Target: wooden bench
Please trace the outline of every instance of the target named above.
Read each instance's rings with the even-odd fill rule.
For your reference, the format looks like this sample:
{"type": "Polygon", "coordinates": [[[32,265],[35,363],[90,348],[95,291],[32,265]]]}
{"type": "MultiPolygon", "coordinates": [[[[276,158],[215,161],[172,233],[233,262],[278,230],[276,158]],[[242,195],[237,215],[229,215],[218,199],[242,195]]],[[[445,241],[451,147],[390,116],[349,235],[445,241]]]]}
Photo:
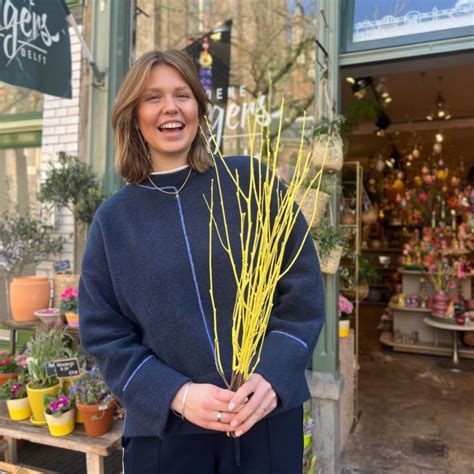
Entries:
{"type": "Polygon", "coordinates": [[[5,462],[13,464],[17,462],[16,440],[23,439],[34,443],[66,449],[79,452],[86,454],[87,474],[104,474],[104,458],[120,447],[120,443],[123,429],[123,420],[115,420],[111,431],[100,437],[90,437],[86,435],[83,426],[77,425],[75,431],[69,435],[64,437],[52,437],[49,433],[47,426],[41,427],[33,426],[28,420],[24,421],[12,421],[9,416],[5,405],[0,408],[0,436],[4,436],[6,444],[5,455],[5,462]]]}

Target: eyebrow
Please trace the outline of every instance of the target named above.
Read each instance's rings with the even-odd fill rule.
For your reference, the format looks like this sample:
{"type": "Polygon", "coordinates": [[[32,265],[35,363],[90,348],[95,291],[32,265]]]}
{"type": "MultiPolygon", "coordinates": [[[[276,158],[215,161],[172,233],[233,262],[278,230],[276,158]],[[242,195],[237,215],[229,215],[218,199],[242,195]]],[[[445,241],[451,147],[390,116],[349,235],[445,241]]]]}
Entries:
{"type": "MultiPolygon", "coordinates": [[[[191,92],[191,88],[188,86],[179,86],[174,89],[174,92],[191,92]]],[[[145,93],[156,92],[162,92],[162,89],[158,88],[149,88],[144,91],[145,93]]]]}

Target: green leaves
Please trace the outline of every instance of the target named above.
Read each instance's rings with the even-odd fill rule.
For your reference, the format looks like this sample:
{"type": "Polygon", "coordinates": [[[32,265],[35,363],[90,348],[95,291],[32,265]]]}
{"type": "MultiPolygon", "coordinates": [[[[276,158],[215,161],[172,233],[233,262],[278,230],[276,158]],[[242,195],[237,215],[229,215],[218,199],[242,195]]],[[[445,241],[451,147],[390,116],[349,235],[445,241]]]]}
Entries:
{"type": "Polygon", "coordinates": [[[53,237],[51,234],[51,227],[44,225],[40,220],[19,212],[13,213],[6,211],[2,216],[0,222],[0,267],[4,267],[9,280],[15,275],[19,275],[25,266],[29,264],[37,264],[51,255],[57,254],[62,250],[63,240],[61,237],[53,237]]]}
{"type": "Polygon", "coordinates": [[[88,165],[75,156],[67,155],[62,151],[59,155],[59,167],[51,167],[46,180],[42,185],[37,197],[40,202],[53,204],[59,207],[65,207],[71,210],[77,220],[86,224],[91,224],[95,212],[98,207],[105,199],[102,188],[92,167],[88,165]]]}

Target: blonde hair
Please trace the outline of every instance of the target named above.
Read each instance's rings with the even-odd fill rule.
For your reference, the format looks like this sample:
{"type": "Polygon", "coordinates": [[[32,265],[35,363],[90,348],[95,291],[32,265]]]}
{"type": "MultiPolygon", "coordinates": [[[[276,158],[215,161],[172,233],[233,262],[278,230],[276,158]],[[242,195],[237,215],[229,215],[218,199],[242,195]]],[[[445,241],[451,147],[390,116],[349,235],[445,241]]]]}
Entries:
{"type": "MultiPolygon", "coordinates": [[[[207,105],[211,103],[201,84],[197,70],[191,58],[181,50],[169,50],[164,52],[156,51],[150,51],[141,56],[133,65],[127,73],[121,84],[112,109],[112,124],[115,140],[115,164],[120,175],[129,183],[138,183],[144,181],[153,169],[148,147],[137,126],[137,109],[140,98],[147,86],[150,74],[153,67],[160,64],[165,64],[174,68],[181,74],[191,89],[198,104],[199,125],[205,130],[204,118],[207,112],[207,105]]],[[[190,149],[188,160],[191,167],[202,174],[212,165],[205,139],[199,129],[190,149]]]]}

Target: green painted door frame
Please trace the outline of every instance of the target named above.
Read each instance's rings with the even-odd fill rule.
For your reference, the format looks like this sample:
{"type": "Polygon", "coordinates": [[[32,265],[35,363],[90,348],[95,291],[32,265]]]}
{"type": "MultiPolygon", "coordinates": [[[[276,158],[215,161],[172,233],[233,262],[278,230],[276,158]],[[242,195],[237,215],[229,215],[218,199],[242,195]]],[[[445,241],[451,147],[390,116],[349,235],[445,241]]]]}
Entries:
{"type": "MultiPolygon", "coordinates": [[[[338,359],[339,347],[337,301],[339,290],[338,274],[334,275],[325,275],[325,305],[326,321],[321,334],[313,356],[313,371],[334,373],[338,371],[339,360],[338,359]]],[[[319,16],[317,20],[317,39],[324,48],[328,54],[328,85],[330,97],[334,97],[334,106],[336,114],[340,111],[339,60],[339,47],[340,9],[339,0],[319,0],[318,5],[319,16]]],[[[332,196],[331,209],[335,222],[339,222],[338,209],[339,196],[335,194],[332,196]]],[[[324,64],[324,53],[320,48],[316,53],[320,63],[324,64]]],[[[321,72],[321,66],[317,64],[315,77],[319,79],[321,72]]],[[[339,173],[330,178],[339,180],[339,173]]],[[[315,91],[317,95],[318,88],[316,83],[315,91]]],[[[316,101],[320,98],[316,97],[316,101]]]]}
{"type": "Polygon", "coordinates": [[[91,49],[99,70],[105,72],[105,79],[103,85],[91,87],[89,110],[88,151],[89,161],[103,178],[104,189],[109,194],[119,189],[124,184],[114,168],[114,149],[113,134],[111,126],[111,108],[121,82],[130,64],[131,52],[133,12],[135,7],[135,1],[123,0],[102,0],[93,2],[92,22],[93,21],[91,49]]]}

